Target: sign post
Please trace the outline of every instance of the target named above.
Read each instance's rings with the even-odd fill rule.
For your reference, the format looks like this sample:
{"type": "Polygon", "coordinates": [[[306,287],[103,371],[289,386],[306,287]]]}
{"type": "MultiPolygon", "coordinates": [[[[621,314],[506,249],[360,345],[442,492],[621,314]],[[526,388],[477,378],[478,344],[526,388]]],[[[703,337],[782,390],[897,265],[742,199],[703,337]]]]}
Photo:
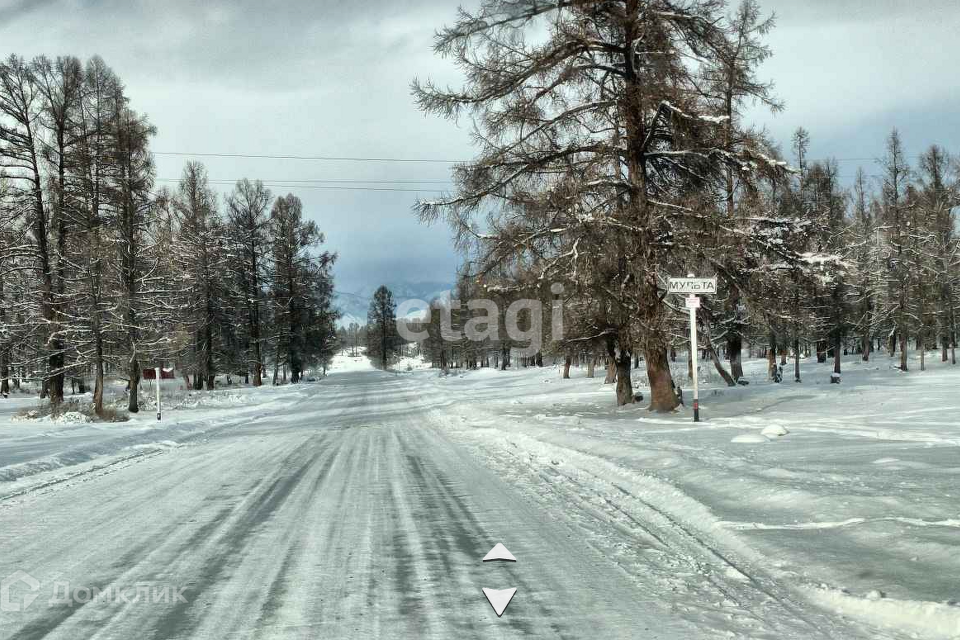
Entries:
{"type": "Polygon", "coordinates": [[[689,273],[687,278],[670,278],[668,288],[669,293],[687,294],[685,305],[689,311],[690,329],[690,343],[693,379],[693,402],[694,422],[699,422],[698,356],[697,323],[696,314],[701,302],[697,294],[704,295],[715,294],[717,290],[717,278],[697,278],[689,273]]]}
{"type": "Polygon", "coordinates": [[[700,298],[691,294],[685,300],[689,312],[690,326],[690,337],[693,378],[692,382],[693,386],[693,402],[694,422],[699,422],[699,411],[698,368],[698,349],[696,313],[700,305],[700,298]]]}
{"type": "Polygon", "coordinates": [[[161,371],[160,367],[156,367],[155,370],[156,401],[157,409],[157,420],[160,421],[161,419],[161,396],[160,389],[161,371]]]}

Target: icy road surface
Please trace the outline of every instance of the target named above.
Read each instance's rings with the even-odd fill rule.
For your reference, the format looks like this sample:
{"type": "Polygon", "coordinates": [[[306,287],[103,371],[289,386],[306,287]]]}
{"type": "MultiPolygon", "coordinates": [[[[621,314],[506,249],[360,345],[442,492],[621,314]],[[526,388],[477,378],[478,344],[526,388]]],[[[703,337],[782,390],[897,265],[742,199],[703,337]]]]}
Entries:
{"type": "MultiPolygon", "coordinates": [[[[0,617],[0,637],[20,640],[100,638],[596,638],[833,638],[912,637],[839,612],[834,601],[821,601],[770,567],[779,564],[743,543],[736,526],[718,526],[708,536],[702,523],[712,517],[704,506],[654,475],[630,472],[600,457],[536,440],[529,429],[544,420],[496,417],[458,403],[456,382],[434,383],[424,375],[394,375],[370,370],[361,361],[317,383],[286,391],[256,412],[247,409],[166,446],[136,448],[5,495],[0,486],[0,578],[22,571],[29,577],[8,585],[0,617]],[[498,618],[481,592],[482,587],[518,590],[502,618],[498,618]],[[481,563],[482,557],[499,541],[517,557],[517,563],[481,563]]],[[[21,445],[10,465],[30,457],[21,445]]]]}

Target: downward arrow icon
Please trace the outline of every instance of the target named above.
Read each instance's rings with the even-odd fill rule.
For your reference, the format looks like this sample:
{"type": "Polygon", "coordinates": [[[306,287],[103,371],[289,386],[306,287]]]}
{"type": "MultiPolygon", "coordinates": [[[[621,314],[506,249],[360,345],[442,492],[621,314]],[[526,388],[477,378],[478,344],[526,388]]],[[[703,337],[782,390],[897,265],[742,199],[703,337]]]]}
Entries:
{"type": "Polygon", "coordinates": [[[518,589],[515,588],[504,589],[500,590],[487,588],[483,588],[482,591],[498,616],[500,618],[518,589]]]}

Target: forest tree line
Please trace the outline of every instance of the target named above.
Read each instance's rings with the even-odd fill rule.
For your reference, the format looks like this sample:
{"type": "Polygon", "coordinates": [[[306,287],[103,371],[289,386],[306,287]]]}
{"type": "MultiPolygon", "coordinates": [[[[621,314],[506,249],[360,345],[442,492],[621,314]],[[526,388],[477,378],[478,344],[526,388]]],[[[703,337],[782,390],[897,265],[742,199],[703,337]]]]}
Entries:
{"type": "MultiPolygon", "coordinates": [[[[454,167],[455,194],[417,203],[416,212],[424,222],[445,221],[454,229],[456,245],[467,255],[454,297],[503,299],[538,298],[549,303],[552,283],[563,284],[564,333],[550,348],[563,359],[600,356],[611,364],[619,404],[633,402],[631,363],[643,358],[653,410],[670,411],[680,403],[670,366],[671,353],[688,345],[684,300],[666,294],[667,278],[691,273],[719,278],[719,294],[705,298],[697,314],[700,344],[729,385],[741,380],[744,343],[763,344],[773,378],[792,355],[798,382],[801,356],[813,355],[839,372],[841,353],[886,351],[904,372],[910,368],[909,354],[937,347],[941,358],[955,363],[958,249],[953,210],[959,205],[956,157],[934,144],[911,162],[898,131],[889,134],[874,176],[859,169],[851,187],[845,187],[836,161],[810,159],[810,133],[798,128],[785,150],[746,120],[747,106],[758,105],[781,111],[772,83],[758,77],[758,68],[772,53],[763,40],[774,25],[754,0],[745,0],[731,10],[722,0],[637,0],[601,1],[485,0],[477,11],[461,13],[456,23],[439,30],[434,49],[457,64],[467,81],[459,90],[415,80],[413,90],[421,109],[452,119],[473,119],[478,156],[454,167]]],[[[453,355],[471,364],[488,363],[491,353],[505,367],[513,345],[502,339],[482,345],[444,341],[435,312],[427,348],[435,362],[453,355]]],[[[463,323],[473,312],[455,309],[463,323]]]]}
{"type": "Polygon", "coordinates": [[[305,219],[301,201],[293,195],[276,197],[259,181],[240,180],[222,201],[212,190],[203,164],[188,161],[176,189],[157,188],[154,161],[148,145],[156,132],[146,116],[132,109],[121,80],[98,56],[84,62],[72,56],[26,60],[14,54],[0,64],[0,391],[5,395],[22,380],[40,381],[42,394],[55,406],[63,400],[65,380],[92,380],[95,411],[102,415],[106,375],[114,374],[128,381],[128,410],[138,411],[138,386],[143,368],[174,366],[182,372],[187,387],[213,389],[217,374],[238,375],[258,386],[268,376],[298,381],[308,367],[325,366],[335,351],[337,312],[331,307],[333,254],[319,250],[324,240],[315,223],[305,219]]]}

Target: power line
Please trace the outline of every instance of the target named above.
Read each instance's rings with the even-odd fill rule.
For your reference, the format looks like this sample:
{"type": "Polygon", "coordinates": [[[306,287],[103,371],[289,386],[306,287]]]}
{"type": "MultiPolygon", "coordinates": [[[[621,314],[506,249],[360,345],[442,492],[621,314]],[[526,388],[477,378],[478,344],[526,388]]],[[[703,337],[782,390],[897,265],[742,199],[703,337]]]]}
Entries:
{"type": "MultiPolygon", "coordinates": [[[[350,186],[327,184],[295,184],[283,182],[284,183],[268,183],[264,181],[264,186],[279,188],[311,189],[330,190],[361,191],[407,192],[412,193],[417,193],[432,192],[441,193],[445,190],[436,188],[425,188],[421,189],[413,188],[389,187],[365,186],[350,186]]],[[[181,179],[167,178],[155,178],[156,182],[178,183],[181,179]]],[[[221,183],[214,181],[208,181],[213,184],[224,185],[234,184],[232,182],[225,182],[221,183]]]]}
{"type": "Polygon", "coordinates": [[[463,160],[456,160],[425,158],[368,157],[326,156],[276,155],[268,154],[253,154],[231,153],[203,152],[151,151],[156,155],[235,158],[254,159],[270,159],[316,161],[381,162],[412,163],[432,163],[455,164],[469,161],[463,160]]]}
{"type": "MultiPolygon", "coordinates": [[[[449,179],[402,180],[375,180],[353,179],[256,179],[265,184],[270,183],[301,183],[312,184],[316,183],[325,184],[339,184],[343,183],[370,184],[453,184],[449,179]]],[[[240,179],[209,179],[208,181],[212,183],[220,183],[233,184],[240,179]]]]}
{"type": "MultiPolygon", "coordinates": [[[[859,157],[837,158],[828,157],[823,160],[834,160],[839,162],[848,161],[881,161],[884,159],[881,157],[859,157]]],[[[907,154],[904,154],[903,157],[908,158],[917,158],[922,157],[918,154],[911,155],[907,154]]]]}
{"type": "MultiPolygon", "coordinates": [[[[317,189],[325,190],[401,192],[417,193],[430,192],[440,193],[445,190],[434,187],[422,188],[413,188],[405,186],[379,186],[383,185],[441,185],[452,186],[452,181],[439,179],[409,180],[318,179],[277,179],[275,180],[260,180],[264,185],[278,188],[317,189]]],[[[209,157],[243,159],[293,160],[302,161],[331,161],[409,163],[466,164],[471,160],[456,160],[432,158],[407,158],[372,156],[314,156],[287,154],[269,154],[167,151],[151,151],[156,155],[191,157],[209,157]]],[[[878,162],[878,157],[834,157],[829,159],[838,162],[878,162]]],[[[218,179],[209,179],[210,184],[223,185],[234,184],[238,180],[218,179]]],[[[158,182],[179,182],[179,179],[157,178],[158,182]]],[[[857,177],[852,175],[838,175],[842,179],[851,179],[857,177]]],[[[868,178],[880,177],[880,174],[864,174],[868,178]]],[[[919,155],[905,155],[906,158],[919,158],[919,155]]]]}
{"type": "MultiPolygon", "coordinates": [[[[430,184],[453,185],[451,180],[430,179],[424,180],[384,180],[344,179],[253,179],[266,185],[289,184],[338,184],[389,185],[411,185],[430,184]]],[[[208,183],[232,185],[243,179],[208,179],[208,183]]],[[[161,181],[179,181],[179,179],[167,178],[156,178],[161,181]]]]}
{"type": "MultiPolygon", "coordinates": [[[[382,162],[415,163],[466,164],[473,160],[461,159],[457,160],[430,158],[365,157],[361,156],[309,156],[286,154],[258,154],[236,153],[206,152],[156,151],[151,152],[156,155],[162,155],[192,157],[210,157],[252,159],[264,159],[316,161],[382,162]]],[[[873,162],[881,159],[877,157],[831,157],[825,158],[839,162],[873,162]]],[[[920,158],[918,154],[911,155],[907,154],[905,158],[920,158]]]]}
{"type": "Polygon", "coordinates": [[[274,184],[272,185],[264,185],[280,188],[287,187],[301,189],[336,190],[355,191],[376,191],[391,192],[428,193],[443,193],[443,190],[426,188],[425,189],[405,188],[383,187],[358,187],[325,185],[290,185],[274,184]]]}

